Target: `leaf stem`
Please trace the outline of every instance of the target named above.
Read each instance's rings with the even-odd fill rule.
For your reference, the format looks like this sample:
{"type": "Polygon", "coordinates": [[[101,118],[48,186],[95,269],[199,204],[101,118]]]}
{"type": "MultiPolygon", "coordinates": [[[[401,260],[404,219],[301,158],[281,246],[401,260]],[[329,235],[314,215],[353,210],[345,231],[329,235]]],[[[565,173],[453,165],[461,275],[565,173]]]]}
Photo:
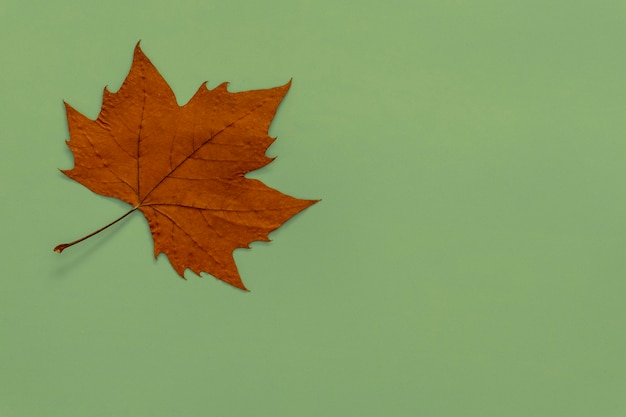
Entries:
{"type": "Polygon", "coordinates": [[[61,244],[57,245],[54,249],[54,252],[61,253],[67,248],[83,241],[101,232],[111,226],[120,221],[135,211],[139,207],[135,207],[117,219],[95,231],[77,240],[73,241],[69,243],[61,244]]]}

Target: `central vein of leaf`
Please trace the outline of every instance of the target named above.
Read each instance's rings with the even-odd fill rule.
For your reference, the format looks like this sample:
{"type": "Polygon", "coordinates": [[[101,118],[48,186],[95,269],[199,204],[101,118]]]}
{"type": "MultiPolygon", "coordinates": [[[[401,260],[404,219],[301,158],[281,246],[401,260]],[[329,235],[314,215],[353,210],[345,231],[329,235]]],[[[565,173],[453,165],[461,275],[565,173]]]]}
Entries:
{"type": "Polygon", "coordinates": [[[146,103],[146,99],[147,95],[144,87],[144,94],[142,107],[138,134],[137,143],[137,154],[136,158],[137,164],[137,201],[141,200],[140,199],[140,152],[141,136],[144,119],[144,115],[146,103]]]}

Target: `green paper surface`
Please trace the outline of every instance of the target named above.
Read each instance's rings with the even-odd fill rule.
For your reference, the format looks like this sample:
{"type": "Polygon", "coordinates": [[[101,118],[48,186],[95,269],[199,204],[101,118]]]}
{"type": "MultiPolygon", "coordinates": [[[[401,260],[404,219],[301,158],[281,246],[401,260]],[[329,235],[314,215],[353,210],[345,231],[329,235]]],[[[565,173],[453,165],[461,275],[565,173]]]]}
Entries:
{"type": "Polygon", "coordinates": [[[199,1],[75,2],[64,0],[33,5],[7,0],[0,3],[0,157],[0,252],[0,417],[211,416],[577,417],[626,415],[626,192],[626,59],[626,5],[612,1],[364,1],[199,1]],[[210,88],[229,80],[231,92],[293,83],[272,124],[270,134],[279,138],[268,151],[277,161],[252,175],[294,197],[323,199],[270,235],[273,240],[234,254],[249,293],[240,292],[208,276],[180,279],[164,257],[154,260],[148,223],[138,214],[59,255],[52,247],[87,234],[125,213],[126,204],[96,195],[57,172],[73,165],[62,99],[93,119],[98,113],[105,84],[115,92],[129,71],[134,44],[141,39],[142,48],[170,84],[182,105],[206,79],[210,88]]]}

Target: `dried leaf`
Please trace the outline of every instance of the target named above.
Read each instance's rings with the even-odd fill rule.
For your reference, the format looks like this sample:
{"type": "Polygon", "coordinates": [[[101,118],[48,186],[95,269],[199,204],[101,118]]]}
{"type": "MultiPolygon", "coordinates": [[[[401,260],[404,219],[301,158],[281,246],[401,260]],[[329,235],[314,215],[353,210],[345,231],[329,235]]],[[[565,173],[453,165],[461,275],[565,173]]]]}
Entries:
{"type": "MultiPolygon", "coordinates": [[[[251,241],[269,241],[268,234],[299,212],[318,201],[297,199],[270,188],[258,180],[244,177],[246,173],[264,166],[273,161],[264,152],[274,140],[268,136],[269,126],[291,83],[275,88],[234,93],[227,91],[226,82],[210,91],[204,83],[186,105],[179,106],[172,90],[137,44],[131,70],[118,92],[112,93],[105,88],[101,112],[96,120],[91,120],[66,104],[70,138],[67,143],[74,155],[75,167],[62,173],[98,194],[119,198],[132,206],[131,211],[93,234],[101,231],[136,210],[141,211],[148,221],[154,242],[154,255],[165,253],[175,270],[182,278],[187,268],[198,274],[206,272],[238,288],[245,289],[233,258],[234,248],[248,248],[251,241]]],[[[54,251],[60,252],[87,237],[71,243],[57,246],[54,251]]]]}

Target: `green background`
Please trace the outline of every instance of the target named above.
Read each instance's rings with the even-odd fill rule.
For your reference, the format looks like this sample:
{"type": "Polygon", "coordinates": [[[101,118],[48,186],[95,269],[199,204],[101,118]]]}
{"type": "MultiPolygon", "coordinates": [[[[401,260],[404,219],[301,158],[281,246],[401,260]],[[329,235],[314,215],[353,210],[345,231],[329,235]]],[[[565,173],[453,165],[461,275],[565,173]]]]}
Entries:
{"type": "Polygon", "coordinates": [[[626,4],[622,1],[457,1],[453,0],[359,1],[66,1],[34,2],[0,1],[0,196],[1,200],[0,345],[0,417],[146,416],[249,416],[626,417],[626,192],[626,4]],[[182,105],[206,79],[212,87],[229,80],[231,92],[294,83],[269,132],[278,139],[268,152],[279,159],[254,175],[269,185],[296,197],[324,199],[272,234],[273,241],[234,253],[249,294],[207,277],[180,280],[164,256],[154,261],[147,221],[137,212],[116,227],[58,255],[51,248],[97,229],[129,209],[123,203],[96,195],[56,171],[73,165],[62,99],[93,119],[98,113],[104,85],[116,91],[130,68],[133,46],[141,39],[143,49],[171,85],[182,105]]]}

